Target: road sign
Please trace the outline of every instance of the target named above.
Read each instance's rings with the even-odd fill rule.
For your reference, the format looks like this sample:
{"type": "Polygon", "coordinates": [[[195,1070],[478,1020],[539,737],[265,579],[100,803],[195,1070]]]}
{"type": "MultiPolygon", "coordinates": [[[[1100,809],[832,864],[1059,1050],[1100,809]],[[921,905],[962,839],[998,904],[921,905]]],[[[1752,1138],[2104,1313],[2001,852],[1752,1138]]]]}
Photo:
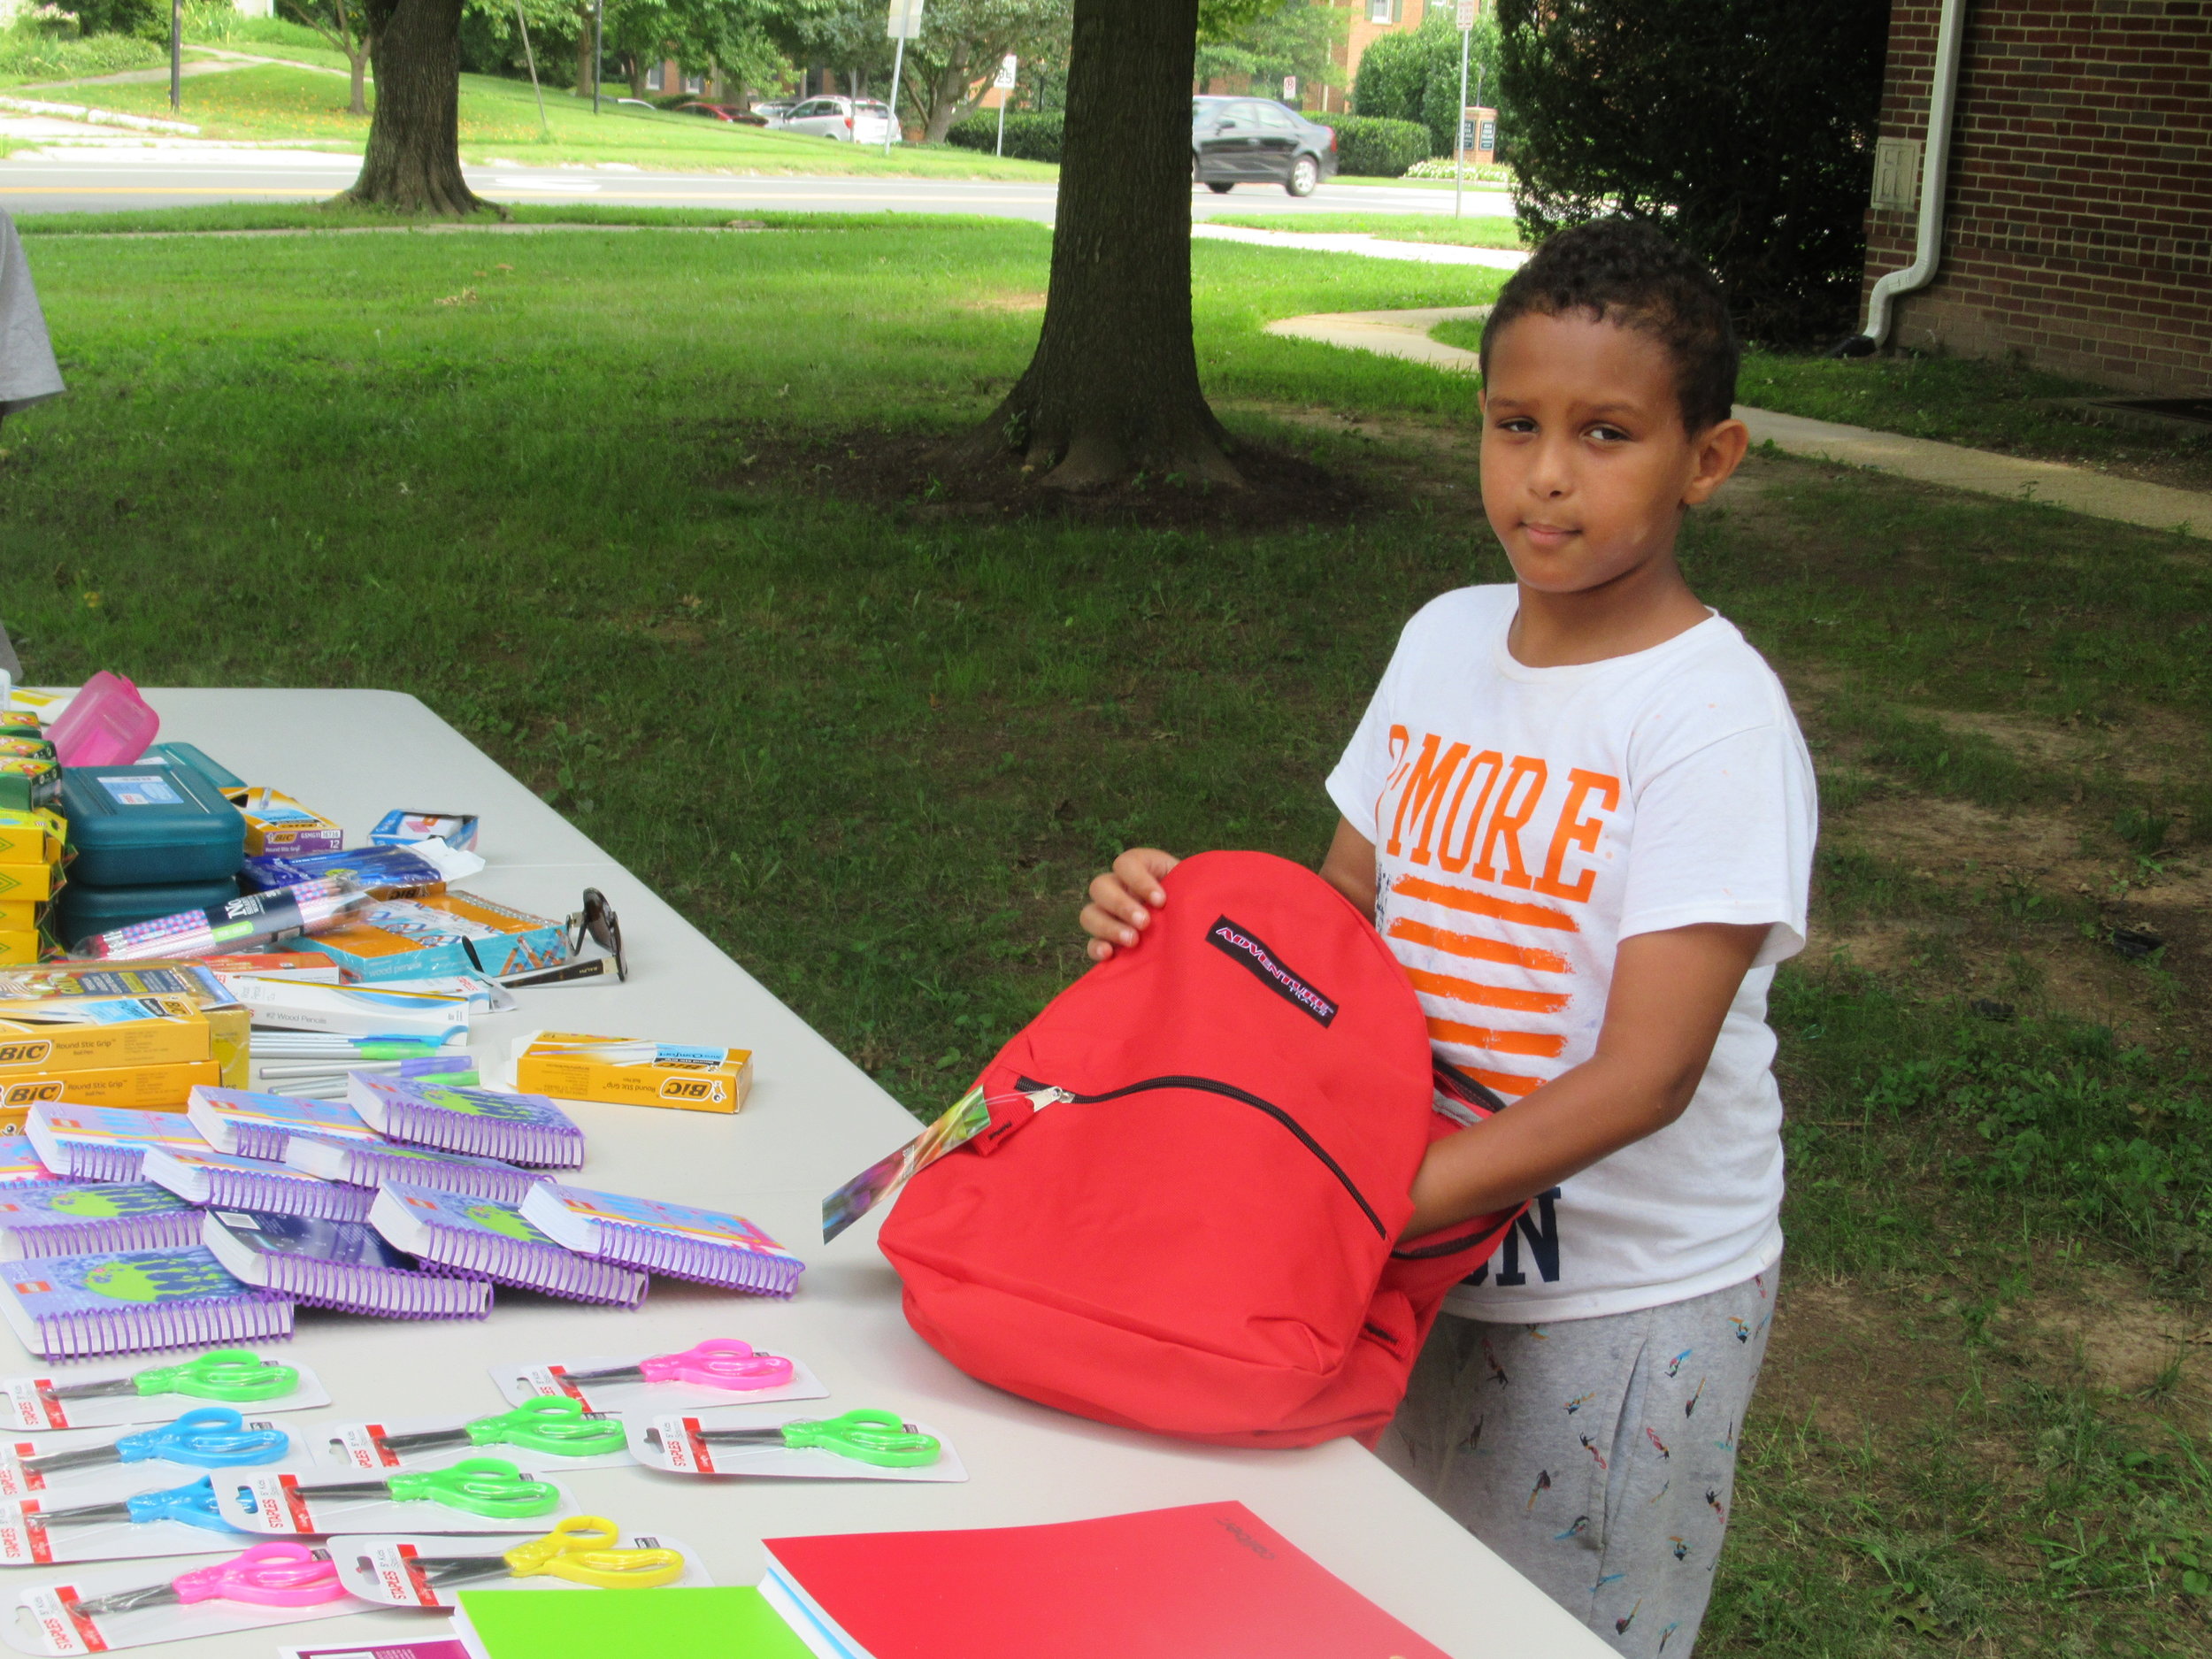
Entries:
{"type": "Polygon", "coordinates": [[[1010,53],[1004,57],[994,82],[995,88],[1001,90],[1011,89],[1017,83],[1018,62],[1016,55],[1010,53]]]}
{"type": "Polygon", "coordinates": [[[1457,0],[1455,26],[1462,32],[1469,31],[1474,27],[1479,11],[1479,0],[1457,0]]]}
{"type": "Polygon", "coordinates": [[[923,25],[924,0],[890,0],[887,20],[887,37],[902,41],[914,38],[919,35],[923,25]]]}
{"type": "Polygon", "coordinates": [[[1297,95],[1297,81],[1295,76],[1284,76],[1282,82],[1282,100],[1286,103],[1295,98],[1297,95]]]}

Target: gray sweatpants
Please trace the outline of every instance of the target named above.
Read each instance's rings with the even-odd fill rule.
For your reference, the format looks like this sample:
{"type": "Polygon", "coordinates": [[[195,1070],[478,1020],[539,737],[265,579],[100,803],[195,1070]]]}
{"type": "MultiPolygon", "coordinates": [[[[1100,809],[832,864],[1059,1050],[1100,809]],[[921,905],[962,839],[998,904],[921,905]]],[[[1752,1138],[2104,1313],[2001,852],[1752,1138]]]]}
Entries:
{"type": "Polygon", "coordinates": [[[1775,1269],[1735,1287],[1636,1312],[1542,1325],[1502,1325],[1444,1315],[1417,1362],[1408,1396],[1378,1449],[1387,1463],[1514,1567],[1624,1655],[1643,1659],[1687,1659],[1709,1599],[1732,1494],[1737,1440],[1766,1347],[1778,1273],[1775,1269]]]}

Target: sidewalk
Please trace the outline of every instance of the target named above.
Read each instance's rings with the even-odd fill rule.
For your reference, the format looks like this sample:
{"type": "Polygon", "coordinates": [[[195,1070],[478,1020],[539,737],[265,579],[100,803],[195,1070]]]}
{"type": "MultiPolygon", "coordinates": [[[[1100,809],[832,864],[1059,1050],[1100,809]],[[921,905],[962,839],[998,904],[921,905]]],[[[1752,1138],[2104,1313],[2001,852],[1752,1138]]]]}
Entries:
{"type": "Polygon", "coordinates": [[[1482,266],[1509,271],[1518,269],[1531,256],[1525,250],[1480,249],[1455,244],[1400,241],[1363,234],[1312,233],[1271,231],[1225,226],[1198,219],[1193,226],[1193,237],[1310,251],[1348,253],[1367,257],[1427,264],[1482,266]]]}
{"type": "MultiPolygon", "coordinates": [[[[1733,413],[1748,426],[1755,444],[1770,442],[1785,453],[1846,465],[1985,495],[2054,505],[2085,515],[2202,538],[2212,535],[2212,494],[2109,476],[2062,463],[2033,460],[1739,405],[1733,413]]],[[[1473,373],[1479,368],[1476,352],[1431,340],[1429,331],[1445,320],[1482,318],[1487,306],[1313,314],[1267,324],[1266,332],[1425,364],[1448,372],[1473,373]]]]}

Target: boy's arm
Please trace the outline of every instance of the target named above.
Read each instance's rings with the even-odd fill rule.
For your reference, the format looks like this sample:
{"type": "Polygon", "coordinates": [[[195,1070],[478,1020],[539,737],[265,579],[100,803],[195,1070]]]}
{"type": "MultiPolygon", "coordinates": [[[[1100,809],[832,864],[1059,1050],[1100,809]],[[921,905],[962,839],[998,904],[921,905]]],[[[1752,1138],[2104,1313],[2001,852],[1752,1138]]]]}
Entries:
{"type": "Polygon", "coordinates": [[[1619,945],[1605,1015],[1594,1056],[1489,1119],[1432,1144],[1413,1183],[1414,1214],[1401,1236],[1410,1239],[1525,1201],[1619,1149],[1671,1124],[1685,1111],[1703,1075],[1724,1018],[1769,929],[1765,925],[1703,924],[1630,937],[1619,945]]]}

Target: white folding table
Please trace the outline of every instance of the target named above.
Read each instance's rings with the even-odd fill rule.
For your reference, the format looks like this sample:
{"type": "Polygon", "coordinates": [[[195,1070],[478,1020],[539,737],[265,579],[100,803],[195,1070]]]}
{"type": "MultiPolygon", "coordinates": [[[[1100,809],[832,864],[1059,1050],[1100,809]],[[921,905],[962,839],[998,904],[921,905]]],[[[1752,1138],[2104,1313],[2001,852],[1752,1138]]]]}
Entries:
{"type": "MultiPolygon", "coordinates": [[[[739,1116],[582,1104],[570,1109],[590,1139],[583,1185],[736,1211],[758,1223],[809,1263],[795,1298],[781,1303],[657,1279],[645,1306],[630,1313],[503,1292],[488,1320],[415,1325],[302,1310],[291,1352],[319,1371],[335,1405],[286,1418],[296,1424],[491,1412],[503,1408],[487,1371],[496,1362],[684,1348],[708,1336],[733,1336],[803,1359],[832,1392],[825,1413],[873,1405],[922,1417],[950,1437],[972,1476],[966,1484],[690,1479],[628,1467],[569,1474],[580,1500],[634,1531],[674,1536],[695,1547],[716,1583],[753,1584],[762,1576],[764,1536],[1044,1523],[1235,1498],[1391,1614],[1463,1659],[1571,1659],[1609,1650],[1363,1448],[1343,1440],[1302,1451],[1221,1450],[1148,1437],[1063,1415],[973,1382],[935,1356],[903,1324],[896,1279],[874,1247],[875,1217],[823,1247],[818,1203],[837,1184],[911,1137],[918,1125],[889,1095],[628,872],[410,695],[367,690],[167,689],[147,694],[163,717],[162,738],[191,742],[250,782],[277,787],[345,825],[352,845],[394,807],[480,813],[488,868],[466,887],[541,916],[569,914],[587,885],[603,889],[620,916],[631,971],[629,981],[524,991],[520,1010],[478,1023],[473,1048],[481,1058],[504,1057],[511,1036],[539,1025],[753,1048],[757,1081],[739,1116]]],[[[431,1636],[443,1616],[394,1610],[161,1647],[178,1659],[266,1659],[278,1644],[339,1647],[431,1636]]],[[[41,1368],[3,1333],[11,1373],[41,1368]]],[[[56,1570],[10,1569],[17,1590],[56,1570]]]]}

